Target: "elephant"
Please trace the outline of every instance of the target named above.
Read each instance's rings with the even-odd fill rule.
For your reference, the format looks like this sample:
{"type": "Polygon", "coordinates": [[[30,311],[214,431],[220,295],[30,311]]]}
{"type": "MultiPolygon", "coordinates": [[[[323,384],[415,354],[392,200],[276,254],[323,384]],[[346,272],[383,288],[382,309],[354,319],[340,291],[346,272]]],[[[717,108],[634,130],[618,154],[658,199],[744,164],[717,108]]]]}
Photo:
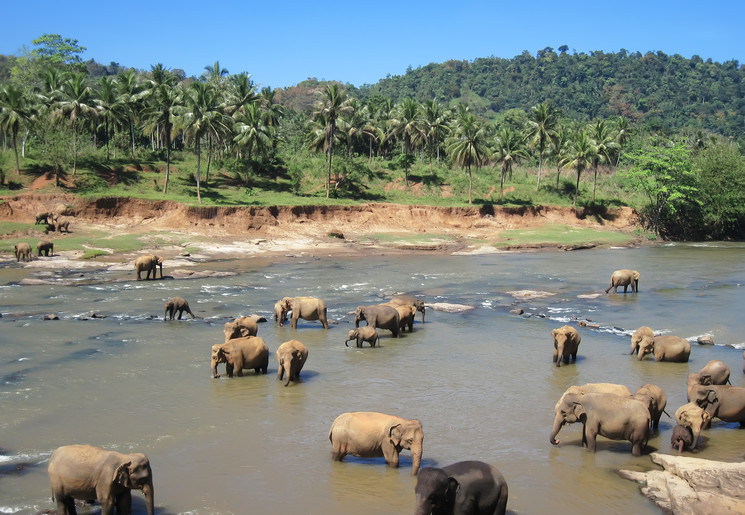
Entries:
{"type": "Polygon", "coordinates": [[[633,397],[646,405],[649,411],[652,423],[652,430],[657,431],[659,427],[659,421],[665,409],[667,401],[666,393],[658,386],[653,384],[645,384],[634,393],[633,397]]]}
{"type": "Polygon", "coordinates": [[[49,461],[48,470],[52,493],[57,505],[57,513],[61,515],[76,515],[75,498],[87,501],[98,500],[101,506],[101,513],[105,515],[113,515],[115,506],[118,514],[131,514],[131,489],[141,490],[145,497],[148,515],[154,515],[154,495],[152,471],[147,455],[141,453],[125,454],[87,445],[69,445],[56,448],[49,461]]]}
{"type": "Polygon", "coordinates": [[[745,427],[745,388],[731,385],[694,385],[691,392],[691,402],[693,402],[703,409],[713,418],[718,418],[726,422],[739,422],[741,427],[745,427]]]}
{"type": "Polygon", "coordinates": [[[24,242],[14,244],[14,252],[18,262],[22,257],[25,262],[32,261],[32,254],[31,247],[28,243],[24,242]]]}
{"type": "Polygon", "coordinates": [[[652,339],[655,337],[654,333],[652,329],[646,326],[642,326],[633,333],[631,337],[631,355],[634,355],[639,349],[639,345],[644,337],[647,337],[652,339]]]}
{"type": "Polygon", "coordinates": [[[224,325],[224,329],[225,341],[235,338],[250,336],[256,336],[258,331],[258,324],[253,317],[242,316],[231,322],[226,322],[224,325]]]}
{"type": "Polygon", "coordinates": [[[329,439],[332,445],[332,459],[339,462],[348,454],[360,457],[378,457],[383,456],[388,466],[395,468],[399,467],[399,455],[402,449],[410,450],[412,457],[412,466],[411,475],[417,475],[421,463],[423,444],[423,436],[422,424],[417,419],[406,419],[391,415],[374,412],[350,412],[339,415],[334,421],[329,432],[329,439]]]}
{"type": "Polygon", "coordinates": [[[274,306],[274,320],[281,328],[287,320],[287,316],[288,312],[285,303],[281,301],[277,301],[274,306]]]}
{"type": "Polygon", "coordinates": [[[321,299],[310,297],[294,297],[296,298],[285,297],[280,301],[284,303],[286,311],[292,311],[290,325],[292,329],[296,329],[297,325],[298,319],[302,319],[310,321],[320,320],[324,328],[328,330],[327,309],[325,302],[321,299]]]}
{"type": "Polygon", "coordinates": [[[554,424],[550,436],[550,444],[557,445],[561,442],[555,438],[563,425],[582,421],[583,427],[582,445],[587,445],[589,451],[596,452],[596,436],[600,435],[613,440],[629,440],[632,444],[632,456],[640,456],[643,448],[647,444],[651,422],[651,418],[648,410],[644,403],[632,398],[613,394],[593,393],[585,393],[584,395],[566,394],[555,408],[556,414],[554,424]]]}
{"type": "Polygon", "coordinates": [[[693,385],[701,384],[702,385],[724,385],[729,383],[730,369],[725,363],[719,360],[710,360],[698,373],[689,373],[687,378],[688,394],[688,399],[690,402],[691,389],[693,385]]]}
{"type": "Polygon", "coordinates": [[[569,387],[564,393],[557,404],[557,405],[563,402],[565,396],[570,394],[583,395],[587,393],[598,393],[613,394],[625,397],[631,397],[632,393],[626,386],[612,383],[587,383],[580,386],[574,385],[569,387]]]}
{"type": "Polygon", "coordinates": [[[359,348],[363,347],[362,343],[365,341],[369,342],[371,347],[375,347],[379,339],[379,335],[376,329],[370,326],[364,326],[349,331],[347,338],[344,345],[348,347],[347,341],[356,340],[357,346],[359,348]]]}
{"type": "Polygon", "coordinates": [[[442,468],[426,467],[419,472],[415,489],[416,499],[415,514],[420,515],[453,515],[484,514],[505,515],[508,496],[508,487],[505,479],[497,468],[481,461],[462,461],[442,468]]]}
{"type": "Polygon", "coordinates": [[[693,449],[697,446],[701,430],[709,426],[711,419],[711,415],[702,408],[693,402],[689,402],[676,410],[675,417],[677,424],[690,429],[694,441],[690,447],[693,449]]]}
{"type": "Polygon", "coordinates": [[[358,328],[360,320],[365,320],[368,326],[375,328],[380,328],[390,330],[395,338],[398,338],[400,333],[400,316],[398,312],[394,307],[385,305],[373,305],[369,306],[357,306],[355,313],[355,327],[358,328]]]}
{"type": "Polygon", "coordinates": [[[173,321],[177,310],[178,312],[178,320],[182,320],[182,315],[184,311],[191,315],[193,319],[197,318],[191,310],[187,301],[181,297],[174,297],[166,301],[165,306],[164,321],[169,319],[173,321]]]}
{"type": "Polygon", "coordinates": [[[414,306],[417,311],[422,313],[422,324],[426,323],[425,322],[425,305],[423,300],[418,299],[414,296],[409,294],[401,294],[397,295],[394,295],[389,302],[390,304],[399,305],[409,305],[414,306]]]}
{"type": "Polygon", "coordinates": [[[651,337],[645,335],[639,344],[638,359],[642,360],[646,354],[653,353],[655,361],[682,362],[688,362],[691,349],[691,345],[689,341],[681,337],[669,335],[651,337]]]}
{"type": "Polygon", "coordinates": [[[286,378],[284,386],[288,386],[290,381],[297,381],[300,373],[308,356],[308,348],[298,340],[293,339],[280,345],[276,352],[276,355],[279,367],[278,372],[278,379],[282,380],[286,371],[286,378]]]}
{"type": "Polygon", "coordinates": [[[678,424],[673,429],[671,437],[671,448],[676,448],[679,453],[687,449],[691,450],[694,448],[693,441],[694,437],[691,428],[678,424]]]}
{"type": "Polygon", "coordinates": [[[35,218],[35,225],[43,223],[44,225],[48,224],[49,219],[53,218],[53,213],[47,212],[43,212],[38,214],[37,214],[35,218]]]}
{"type": "Polygon", "coordinates": [[[390,303],[383,303],[382,305],[388,305],[394,307],[398,311],[400,323],[399,321],[400,332],[404,332],[407,327],[409,332],[413,332],[413,327],[416,311],[417,313],[416,307],[412,305],[398,305],[390,303]]]}
{"type": "Polygon", "coordinates": [[[254,336],[249,337],[235,338],[227,341],[222,344],[216,344],[212,346],[211,357],[211,363],[212,373],[214,378],[219,378],[220,376],[217,372],[217,365],[221,363],[225,363],[228,377],[233,377],[234,370],[238,377],[243,377],[242,369],[254,369],[257,374],[261,373],[266,374],[268,367],[268,362],[269,350],[266,344],[262,338],[254,336]]]}
{"type": "Polygon", "coordinates": [[[576,363],[576,358],[581,338],[577,330],[573,326],[566,325],[551,331],[554,349],[553,354],[553,360],[558,368],[561,366],[561,362],[568,365],[571,356],[572,361],[576,363]]]}
{"type": "Polygon", "coordinates": [[[135,261],[134,265],[137,275],[137,280],[141,280],[141,272],[146,271],[146,280],[150,278],[151,272],[153,281],[156,279],[157,266],[160,268],[160,278],[163,279],[163,258],[153,254],[149,254],[138,257],[135,261]]]}
{"type": "Polygon", "coordinates": [[[620,285],[624,287],[624,293],[626,293],[629,285],[631,286],[632,293],[638,293],[638,284],[640,276],[639,272],[634,270],[623,269],[621,270],[617,270],[613,272],[610,285],[605,291],[606,295],[612,287],[615,293],[617,293],[617,289],[620,285]]]}
{"type": "Polygon", "coordinates": [[[69,220],[65,220],[58,218],[56,218],[54,223],[56,232],[60,233],[63,231],[69,233],[69,220]]]}
{"type": "Polygon", "coordinates": [[[42,256],[42,254],[47,257],[54,254],[54,247],[53,242],[47,240],[45,241],[39,241],[36,246],[37,250],[38,256],[42,256]]]}

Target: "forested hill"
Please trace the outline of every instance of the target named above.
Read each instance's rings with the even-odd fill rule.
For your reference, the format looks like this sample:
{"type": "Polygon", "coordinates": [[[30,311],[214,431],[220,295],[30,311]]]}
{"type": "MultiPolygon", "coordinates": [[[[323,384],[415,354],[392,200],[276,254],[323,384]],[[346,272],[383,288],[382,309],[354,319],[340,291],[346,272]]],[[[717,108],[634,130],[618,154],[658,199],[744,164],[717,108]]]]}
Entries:
{"type": "Polygon", "coordinates": [[[534,56],[527,51],[511,59],[493,57],[476,59],[472,61],[449,61],[408,70],[404,75],[387,77],[376,84],[361,87],[356,93],[363,100],[379,94],[397,102],[408,96],[420,102],[434,98],[440,102],[462,101],[470,105],[471,109],[488,117],[513,108],[525,110],[541,102],[549,101],[569,118],[584,120],[622,115],[654,131],[679,129],[683,127],[699,128],[725,135],[739,137],[745,129],[745,68],[735,60],[720,63],[694,56],[690,59],[677,55],[667,55],[661,52],[632,53],[622,50],[616,53],[593,52],[569,54],[563,45],[557,52],[548,46],[534,56]]]}

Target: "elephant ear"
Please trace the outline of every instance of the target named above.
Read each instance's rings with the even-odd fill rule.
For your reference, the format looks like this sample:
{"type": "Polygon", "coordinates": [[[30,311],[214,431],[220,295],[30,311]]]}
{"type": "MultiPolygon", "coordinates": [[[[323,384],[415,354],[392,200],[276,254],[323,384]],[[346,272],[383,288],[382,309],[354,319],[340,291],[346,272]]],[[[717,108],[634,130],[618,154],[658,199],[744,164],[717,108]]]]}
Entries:
{"type": "Polygon", "coordinates": [[[129,487],[130,483],[130,471],[131,461],[129,461],[120,465],[115,471],[112,480],[113,483],[121,485],[125,487],[129,487]]]}
{"type": "Polygon", "coordinates": [[[584,405],[580,402],[574,402],[573,405],[573,409],[574,413],[578,420],[583,416],[586,415],[586,411],[584,405]]]}
{"type": "Polygon", "coordinates": [[[453,477],[447,477],[447,485],[445,491],[445,500],[446,506],[451,504],[455,499],[456,494],[460,486],[459,482],[453,477]]]}
{"type": "Polygon", "coordinates": [[[700,379],[700,384],[705,385],[713,385],[712,380],[710,375],[702,375],[700,379]]]}
{"type": "Polygon", "coordinates": [[[392,424],[389,429],[389,436],[390,440],[395,446],[399,446],[403,437],[403,429],[401,424],[392,424]]]}
{"type": "Polygon", "coordinates": [[[718,398],[717,393],[715,390],[711,389],[707,391],[706,396],[706,401],[710,404],[714,404],[718,402],[718,398]]]}

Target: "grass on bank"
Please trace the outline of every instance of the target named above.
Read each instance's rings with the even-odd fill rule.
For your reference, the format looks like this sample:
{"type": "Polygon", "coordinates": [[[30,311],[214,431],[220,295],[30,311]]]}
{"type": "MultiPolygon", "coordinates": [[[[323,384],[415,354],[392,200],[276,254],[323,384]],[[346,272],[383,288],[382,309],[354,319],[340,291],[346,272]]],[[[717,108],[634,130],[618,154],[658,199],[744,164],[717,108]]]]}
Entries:
{"type": "Polygon", "coordinates": [[[564,225],[549,224],[533,229],[521,229],[507,230],[500,233],[499,241],[494,245],[498,248],[536,244],[586,245],[590,244],[599,246],[616,245],[625,245],[634,241],[635,235],[618,232],[611,232],[585,228],[577,228],[564,225]]]}

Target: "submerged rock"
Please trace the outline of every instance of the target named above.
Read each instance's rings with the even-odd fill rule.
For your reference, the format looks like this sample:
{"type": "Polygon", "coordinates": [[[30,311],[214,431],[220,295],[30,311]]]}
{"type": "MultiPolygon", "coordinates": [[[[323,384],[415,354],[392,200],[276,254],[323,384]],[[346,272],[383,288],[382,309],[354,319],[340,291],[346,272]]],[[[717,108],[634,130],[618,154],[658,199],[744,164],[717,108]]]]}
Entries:
{"type": "Polygon", "coordinates": [[[652,461],[662,466],[665,470],[652,470],[645,472],[623,470],[619,471],[621,477],[641,483],[641,492],[661,508],[676,515],[728,513],[745,513],[745,491],[742,487],[745,482],[745,463],[730,463],[655,453],[650,454],[652,461]]]}

